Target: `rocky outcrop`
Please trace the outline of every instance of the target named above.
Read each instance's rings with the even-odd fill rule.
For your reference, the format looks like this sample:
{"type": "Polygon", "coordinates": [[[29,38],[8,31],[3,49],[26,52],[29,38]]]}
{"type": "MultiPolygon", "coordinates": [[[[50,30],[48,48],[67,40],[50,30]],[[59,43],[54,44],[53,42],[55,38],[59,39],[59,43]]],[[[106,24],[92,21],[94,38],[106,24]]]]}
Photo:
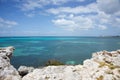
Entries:
{"type": "MultiPolygon", "coordinates": [[[[102,51],[94,53],[93,54],[91,59],[86,59],[88,60],[83,61],[83,65],[67,65],[53,66],[53,62],[52,62],[52,66],[42,67],[44,68],[38,68],[34,69],[33,67],[20,66],[18,70],[18,72],[10,63],[10,59],[12,55],[12,53],[14,49],[13,47],[8,47],[4,48],[0,48],[0,80],[120,80],[120,50],[110,52],[106,51],[102,51]]],[[[54,61],[55,65],[56,63],[56,61],[54,61]]],[[[51,64],[51,61],[48,62],[51,64]]]]}
{"type": "Polygon", "coordinates": [[[22,76],[22,77],[31,72],[35,69],[32,67],[20,66],[18,69],[19,74],[22,76]]]}
{"type": "Polygon", "coordinates": [[[15,48],[11,46],[11,47],[0,48],[0,80],[21,80],[21,78],[18,73],[18,72],[10,63],[10,58],[12,55],[14,49],[15,48]]]}
{"type": "Polygon", "coordinates": [[[95,53],[93,53],[93,57],[90,59],[85,60],[83,63],[83,65],[67,66],[68,65],[60,66],[51,66],[45,67],[41,69],[36,69],[32,72],[23,77],[23,79],[21,80],[120,80],[120,50],[116,50],[118,51],[106,52],[108,51],[103,51],[95,53]]]}

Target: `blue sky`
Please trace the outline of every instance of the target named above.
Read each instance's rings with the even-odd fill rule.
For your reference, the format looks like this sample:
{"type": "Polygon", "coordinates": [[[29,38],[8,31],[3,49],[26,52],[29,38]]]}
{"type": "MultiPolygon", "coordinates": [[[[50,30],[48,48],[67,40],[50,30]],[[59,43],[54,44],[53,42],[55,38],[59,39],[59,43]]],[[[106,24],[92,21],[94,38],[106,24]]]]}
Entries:
{"type": "Polygon", "coordinates": [[[0,0],[0,36],[101,36],[116,35],[120,35],[120,0],[0,0]]]}

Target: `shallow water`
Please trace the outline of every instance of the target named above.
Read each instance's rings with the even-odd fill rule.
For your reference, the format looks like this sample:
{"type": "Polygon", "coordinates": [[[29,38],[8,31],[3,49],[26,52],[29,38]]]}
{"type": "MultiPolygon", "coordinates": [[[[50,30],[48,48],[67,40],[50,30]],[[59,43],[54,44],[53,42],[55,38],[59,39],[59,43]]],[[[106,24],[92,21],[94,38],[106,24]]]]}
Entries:
{"type": "Polygon", "coordinates": [[[14,55],[12,59],[11,58],[11,62],[17,69],[20,65],[33,66],[35,67],[44,66],[47,61],[51,59],[55,59],[59,60],[64,63],[67,64],[82,64],[82,61],[88,58],[90,58],[92,53],[95,52],[103,50],[107,50],[110,51],[120,49],[120,38],[118,37],[107,37],[109,38],[101,37],[0,37],[0,47],[13,46],[14,46],[16,50],[14,51],[14,55]]]}

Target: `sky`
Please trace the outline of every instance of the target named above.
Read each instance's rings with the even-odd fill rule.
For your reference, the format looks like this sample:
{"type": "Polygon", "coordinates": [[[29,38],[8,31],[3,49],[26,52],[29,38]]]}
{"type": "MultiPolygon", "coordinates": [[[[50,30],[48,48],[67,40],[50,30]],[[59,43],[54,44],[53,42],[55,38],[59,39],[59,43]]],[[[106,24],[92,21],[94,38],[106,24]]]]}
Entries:
{"type": "Polygon", "coordinates": [[[0,0],[0,36],[109,36],[120,35],[120,0],[0,0]]]}

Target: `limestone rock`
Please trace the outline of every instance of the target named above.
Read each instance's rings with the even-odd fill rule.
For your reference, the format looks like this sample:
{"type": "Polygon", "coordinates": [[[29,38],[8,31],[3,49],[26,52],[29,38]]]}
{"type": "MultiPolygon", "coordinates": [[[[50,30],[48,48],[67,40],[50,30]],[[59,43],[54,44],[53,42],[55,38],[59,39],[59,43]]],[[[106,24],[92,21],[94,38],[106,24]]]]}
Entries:
{"type": "Polygon", "coordinates": [[[8,46],[10,47],[0,48],[0,55],[2,56],[6,56],[10,58],[12,55],[14,49],[16,49],[12,46],[8,46]]]}
{"type": "Polygon", "coordinates": [[[29,73],[33,71],[35,69],[33,67],[21,66],[18,68],[19,75],[20,74],[22,77],[29,73]]]}
{"type": "Polygon", "coordinates": [[[0,48],[0,80],[21,80],[21,78],[18,73],[18,72],[10,63],[10,57],[12,56],[13,50],[15,48],[11,47],[6,47],[4,48],[0,48]]]}
{"type": "Polygon", "coordinates": [[[33,70],[33,72],[31,72],[22,78],[22,80],[120,80],[120,60],[119,62],[120,58],[120,50],[116,50],[118,51],[107,52],[109,51],[101,51],[93,54],[93,57],[90,59],[85,60],[83,63],[83,65],[67,66],[69,65],[55,66],[51,66],[45,67],[40,69],[40,68],[33,70]]]}
{"type": "MultiPolygon", "coordinates": [[[[14,48],[12,47],[7,47],[5,48],[0,48],[0,80],[120,80],[120,50],[110,52],[106,51],[102,51],[94,53],[91,59],[87,59],[83,61],[83,65],[69,65],[49,66],[41,68],[37,68],[35,69],[32,67],[20,66],[18,70],[18,71],[10,64],[10,58],[12,55],[14,48]],[[17,72],[19,71],[19,73],[17,72]],[[22,75],[22,79],[21,77],[22,75]]],[[[58,62],[54,61],[49,61],[50,64],[54,64],[52,63],[58,64],[58,62]]]]}
{"type": "Polygon", "coordinates": [[[79,80],[80,79],[80,75],[78,75],[80,74],[73,72],[77,70],[74,69],[74,66],[50,66],[46,67],[42,69],[36,69],[31,73],[27,74],[25,77],[24,76],[22,80],[79,80]]]}

